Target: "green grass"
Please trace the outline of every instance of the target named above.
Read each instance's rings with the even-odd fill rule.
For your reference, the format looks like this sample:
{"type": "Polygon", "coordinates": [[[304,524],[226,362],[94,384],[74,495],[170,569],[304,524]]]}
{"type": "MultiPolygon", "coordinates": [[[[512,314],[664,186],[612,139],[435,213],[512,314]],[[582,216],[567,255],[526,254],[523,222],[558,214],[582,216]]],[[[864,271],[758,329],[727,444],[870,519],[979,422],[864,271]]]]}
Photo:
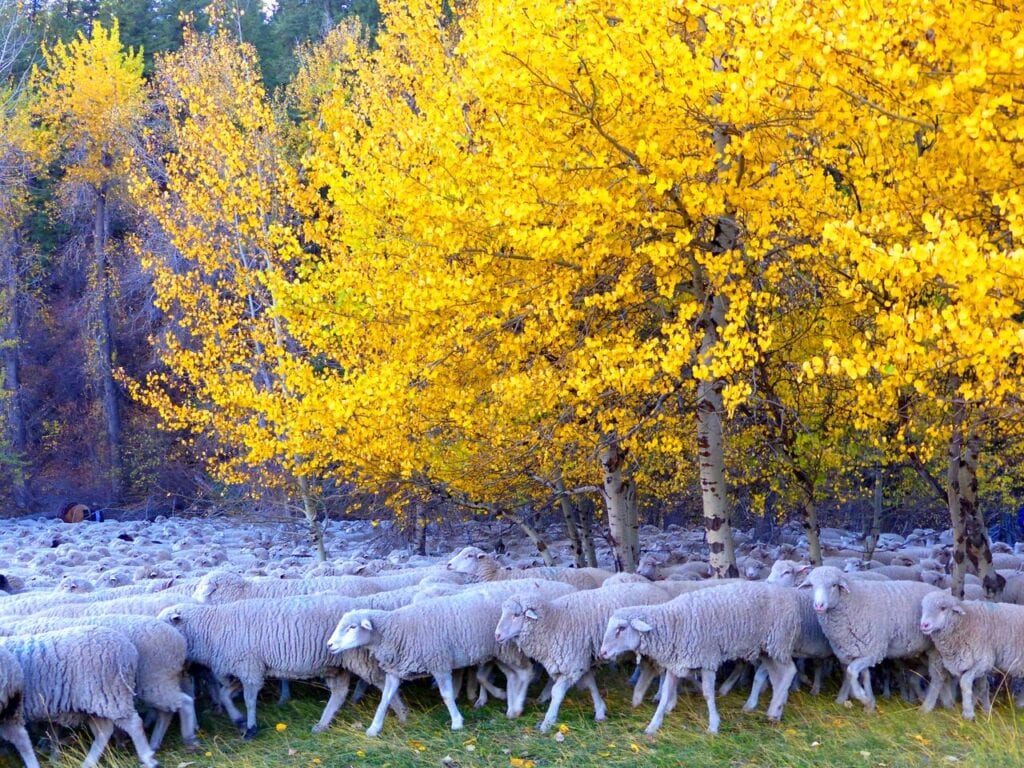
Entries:
{"type": "MultiPolygon", "coordinates": [[[[175,723],[158,757],[165,768],[204,768],[211,766],[314,768],[445,766],[452,768],[524,768],[608,766],[720,766],[734,768],[846,766],[860,768],[1024,766],[1024,720],[1001,694],[991,717],[980,714],[977,723],[964,723],[958,712],[940,711],[926,715],[899,700],[880,700],[877,713],[869,716],[859,705],[850,709],[833,703],[834,691],[816,698],[802,692],[792,694],[781,725],[769,724],[761,713],[742,713],[743,696],[736,693],[718,699],[723,724],[717,737],[706,733],[706,707],[698,694],[683,694],[656,738],[642,734],[655,708],[650,703],[631,711],[626,683],[618,674],[606,673],[600,679],[610,709],[607,722],[594,723],[588,693],[572,690],[561,710],[562,735],[534,731],[544,709],[531,700],[522,719],[506,721],[503,702],[492,702],[479,711],[460,701],[466,728],[454,733],[439,695],[424,684],[404,684],[401,691],[411,710],[409,721],[403,726],[390,713],[379,738],[367,738],[363,732],[373,716],[378,697],[372,689],[358,705],[342,707],[330,732],[313,735],[310,730],[326,700],[326,692],[313,686],[294,685],[295,699],[281,708],[272,700],[277,686],[269,685],[257,711],[261,731],[254,741],[243,742],[227,718],[202,705],[199,712],[202,748],[192,752],[181,749],[175,723]]],[[[137,764],[126,745],[104,756],[103,765],[127,768],[137,764]]],[[[75,750],[71,749],[63,764],[75,765],[75,750]]],[[[0,757],[0,765],[20,765],[11,758],[0,757]]]]}

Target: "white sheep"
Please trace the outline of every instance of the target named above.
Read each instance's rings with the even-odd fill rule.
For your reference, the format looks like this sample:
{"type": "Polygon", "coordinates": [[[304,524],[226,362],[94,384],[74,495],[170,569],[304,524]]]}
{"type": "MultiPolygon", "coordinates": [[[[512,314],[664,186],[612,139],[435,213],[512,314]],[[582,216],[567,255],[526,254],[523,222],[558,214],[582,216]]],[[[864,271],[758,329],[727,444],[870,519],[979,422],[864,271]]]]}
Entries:
{"type": "Polygon", "coordinates": [[[939,658],[930,641],[920,630],[921,599],[937,589],[923,582],[903,581],[871,582],[856,579],[834,567],[822,566],[812,570],[800,588],[813,589],[813,604],[823,631],[844,669],[849,690],[870,712],[874,710],[875,700],[871,687],[870,668],[885,659],[905,659],[928,655],[929,685],[925,700],[933,705],[942,688],[942,673],[939,658]]]}
{"type": "Polygon", "coordinates": [[[485,664],[494,658],[509,680],[509,707],[520,698],[519,691],[524,690],[532,674],[532,663],[512,644],[495,642],[494,628],[501,611],[496,612],[493,594],[471,592],[426,600],[390,612],[366,609],[351,611],[341,618],[328,643],[333,653],[366,647],[386,673],[382,699],[366,735],[375,736],[380,733],[388,707],[402,680],[433,675],[451,717],[453,730],[461,729],[464,721],[455,701],[453,670],[485,664]]]}
{"type": "Polygon", "coordinates": [[[649,582],[645,584],[622,584],[577,592],[551,600],[533,593],[519,593],[505,600],[495,631],[495,640],[499,642],[514,640],[525,654],[542,665],[553,682],[550,705],[538,729],[544,733],[554,724],[567,691],[578,682],[588,689],[592,698],[597,722],[606,719],[606,706],[598,689],[592,670],[605,627],[613,611],[624,606],[645,605],[667,601],[671,597],[663,590],[649,582]]]}
{"type": "Polygon", "coordinates": [[[157,764],[145,736],[141,719],[134,708],[132,686],[137,677],[138,654],[133,644],[121,633],[102,627],[84,627],[30,635],[22,635],[0,638],[0,648],[7,650],[16,658],[24,674],[24,715],[27,722],[51,722],[72,727],[87,722],[94,736],[94,741],[83,763],[82,768],[95,768],[116,726],[128,733],[145,768],[156,768],[157,764]]]}
{"type": "Polygon", "coordinates": [[[973,692],[976,680],[982,684],[982,700],[985,711],[990,710],[987,674],[992,670],[998,670],[1006,675],[1017,676],[1024,674],[1024,606],[984,601],[960,601],[944,590],[924,595],[921,607],[920,630],[930,637],[940,655],[944,668],[958,678],[962,697],[962,711],[964,719],[973,720],[975,712],[973,692]]]}
{"type": "Polygon", "coordinates": [[[196,746],[196,717],[193,699],[181,690],[187,658],[185,638],[166,623],[150,617],[112,614],[90,617],[85,621],[78,619],[28,617],[14,624],[0,626],[0,635],[5,636],[63,630],[85,625],[106,627],[119,632],[130,640],[138,653],[138,672],[135,684],[135,693],[140,702],[152,708],[158,714],[149,743],[154,752],[159,748],[174,714],[179,716],[182,741],[187,746],[196,746]]]}
{"type": "Polygon", "coordinates": [[[539,578],[566,582],[579,589],[592,589],[598,587],[612,573],[596,568],[564,568],[552,567],[518,568],[506,569],[491,555],[474,546],[467,546],[448,561],[446,566],[447,570],[465,575],[475,582],[483,582],[532,578],[539,578]]]}
{"type": "Polygon", "coordinates": [[[166,608],[158,617],[182,633],[187,643],[189,660],[209,668],[219,684],[219,699],[247,740],[257,734],[256,711],[257,697],[266,679],[298,680],[324,678],[331,695],[313,732],[325,731],[347,695],[349,684],[348,673],[340,667],[339,660],[328,652],[327,641],[339,618],[351,605],[346,597],[334,595],[311,595],[288,599],[254,599],[222,604],[184,603],[166,608]],[[246,716],[244,720],[231,700],[229,691],[232,679],[237,679],[242,685],[246,716]]]}
{"type": "Polygon", "coordinates": [[[720,720],[715,701],[716,672],[727,660],[740,659],[752,662],[761,659],[766,663],[774,694],[767,712],[770,719],[780,720],[796,668],[792,656],[800,632],[800,617],[795,595],[792,590],[759,582],[745,582],[687,593],[663,604],[617,609],[609,620],[599,652],[600,657],[608,659],[625,652],[634,652],[649,658],[666,670],[657,711],[645,731],[652,735],[660,728],[666,713],[674,705],[678,680],[696,669],[701,669],[701,685],[709,715],[708,732],[717,733],[720,720]]]}
{"type": "Polygon", "coordinates": [[[0,737],[14,745],[27,768],[39,768],[38,761],[32,748],[31,742],[25,726],[23,704],[23,696],[24,676],[20,665],[16,658],[7,650],[0,648],[0,737]]]}

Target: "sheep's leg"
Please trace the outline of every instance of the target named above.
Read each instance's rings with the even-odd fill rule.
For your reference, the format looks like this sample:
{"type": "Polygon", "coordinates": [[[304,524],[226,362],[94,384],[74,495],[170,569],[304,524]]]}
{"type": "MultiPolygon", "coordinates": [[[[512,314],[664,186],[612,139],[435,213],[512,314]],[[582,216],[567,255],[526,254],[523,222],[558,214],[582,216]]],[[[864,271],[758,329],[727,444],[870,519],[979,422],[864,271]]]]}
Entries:
{"type": "Polygon", "coordinates": [[[755,673],[749,696],[743,707],[744,711],[749,712],[753,711],[757,708],[760,695],[769,676],[769,672],[767,662],[762,660],[759,664],[755,673]]]}
{"type": "Polygon", "coordinates": [[[658,667],[646,658],[642,658],[638,667],[637,679],[634,686],[632,697],[631,706],[635,708],[641,705],[652,682],[658,676],[659,672],[658,667]]]}
{"type": "Polygon", "coordinates": [[[231,693],[230,681],[226,679],[219,679],[216,681],[217,695],[218,699],[232,721],[240,729],[246,720],[238,708],[234,704],[231,693]]]}
{"type": "Polygon", "coordinates": [[[25,768],[39,768],[38,760],[32,747],[31,740],[24,726],[11,723],[0,724],[0,737],[10,742],[16,749],[25,765],[25,768]]]}
{"type": "Polygon", "coordinates": [[[177,711],[179,718],[181,737],[183,744],[188,747],[192,747],[196,746],[197,742],[196,736],[197,724],[194,701],[193,697],[186,693],[182,693],[177,711]]]}
{"type": "Polygon", "coordinates": [[[404,702],[398,694],[396,693],[391,703],[390,708],[394,712],[400,723],[406,723],[408,715],[408,710],[404,702]]]}
{"type": "Polygon", "coordinates": [[[568,690],[576,682],[573,678],[565,676],[558,676],[554,681],[551,692],[551,701],[545,716],[538,726],[538,730],[542,732],[547,732],[556,721],[560,707],[568,690]]]}
{"type": "Polygon", "coordinates": [[[130,716],[117,720],[112,723],[128,734],[134,746],[139,759],[145,768],[156,768],[158,764],[154,757],[154,753],[146,739],[142,721],[138,714],[133,712],[130,716]]]}
{"type": "Polygon", "coordinates": [[[494,685],[490,680],[491,666],[489,663],[476,668],[475,679],[479,684],[479,693],[475,704],[475,708],[481,708],[486,704],[488,692],[489,694],[500,700],[507,700],[507,693],[499,687],[494,685]]]}
{"type": "Polygon", "coordinates": [[[380,733],[388,709],[397,693],[401,681],[398,677],[389,673],[386,677],[382,691],[382,697],[370,727],[366,730],[366,735],[372,737],[376,736],[380,733]]]}
{"type": "Polygon", "coordinates": [[[507,681],[506,714],[509,719],[514,719],[522,714],[528,687],[532,676],[532,667],[520,668],[512,667],[499,661],[498,665],[505,676],[507,681]]]}
{"type": "Polygon", "coordinates": [[[319,733],[328,729],[336,713],[345,702],[350,688],[351,676],[348,671],[326,676],[325,681],[331,694],[319,720],[312,728],[312,732],[319,733]]]}
{"type": "Polygon", "coordinates": [[[607,709],[606,705],[601,695],[592,671],[588,671],[580,680],[580,684],[589,690],[592,698],[595,712],[595,721],[603,721],[606,719],[607,709]]]}
{"type": "Polygon", "coordinates": [[[720,725],[720,719],[716,704],[715,695],[716,670],[709,668],[702,668],[701,675],[701,682],[702,692],[708,707],[709,723],[707,729],[709,733],[717,733],[720,725]]]}
{"type": "Polygon", "coordinates": [[[719,695],[726,695],[731,692],[732,688],[741,680],[747,671],[748,665],[742,661],[736,661],[732,670],[728,677],[724,680],[718,691],[719,695]]]}
{"type": "Polygon", "coordinates": [[[554,680],[550,678],[546,681],[544,688],[543,688],[537,699],[537,703],[543,703],[550,700],[554,684],[554,680]]]}
{"type": "Polygon", "coordinates": [[[847,666],[846,674],[851,694],[865,706],[865,710],[869,712],[873,711],[875,707],[875,700],[871,690],[869,667],[870,663],[867,659],[856,659],[847,666]],[[861,678],[864,673],[865,681],[866,685],[862,685],[861,678]]]}
{"type": "Polygon", "coordinates": [[[95,768],[111,737],[114,727],[113,721],[107,718],[90,717],[88,721],[88,725],[94,736],[94,740],[86,757],[82,764],[81,768],[95,768]]]}
{"type": "Polygon", "coordinates": [[[150,748],[154,751],[158,750],[173,718],[173,713],[168,711],[161,710],[156,713],[156,719],[149,741],[150,748]]]}
{"type": "Polygon", "coordinates": [[[767,668],[767,673],[771,680],[773,695],[766,714],[770,720],[776,721],[781,719],[785,705],[788,699],[791,684],[797,672],[795,664],[791,658],[786,660],[766,659],[764,664],[767,668]]]}
{"type": "Polygon", "coordinates": [[[644,732],[648,735],[652,735],[658,731],[663,723],[664,717],[669,708],[669,701],[674,703],[676,688],[679,678],[673,673],[666,669],[660,691],[660,697],[658,706],[652,719],[644,732]]]}
{"type": "Polygon", "coordinates": [[[433,676],[438,686],[441,695],[449,712],[452,721],[451,730],[459,730],[463,728],[463,717],[456,704],[451,670],[439,673],[435,672],[433,676]]]}
{"type": "Polygon", "coordinates": [[[353,705],[358,703],[364,695],[368,687],[368,683],[360,677],[356,683],[355,688],[351,697],[351,702],[353,705]]]}
{"type": "Polygon", "coordinates": [[[825,661],[821,659],[816,659],[811,662],[814,666],[814,673],[813,682],[809,692],[813,695],[819,695],[823,686],[826,666],[825,661]]]}
{"type": "Polygon", "coordinates": [[[976,679],[975,684],[976,692],[975,697],[980,703],[982,708],[988,716],[991,714],[991,691],[988,676],[984,673],[976,679]]]}
{"type": "Polygon", "coordinates": [[[263,679],[256,679],[258,680],[243,681],[243,698],[246,709],[246,728],[242,738],[245,740],[250,740],[254,738],[258,731],[256,719],[256,708],[258,695],[263,685],[263,679]]]}
{"type": "Polygon", "coordinates": [[[849,679],[844,670],[843,677],[840,689],[835,700],[835,704],[847,704],[850,694],[850,688],[849,679]]]}
{"type": "Polygon", "coordinates": [[[285,679],[279,680],[280,687],[279,696],[277,702],[277,706],[283,706],[289,702],[291,698],[290,682],[285,679]]]}
{"type": "Polygon", "coordinates": [[[959,680],[962,700],[962,710],[963,718],[967,720],[973,720],[975,716],[974,702],[973,697],[974,670],[969,670],[962,674],[959,680]]]}

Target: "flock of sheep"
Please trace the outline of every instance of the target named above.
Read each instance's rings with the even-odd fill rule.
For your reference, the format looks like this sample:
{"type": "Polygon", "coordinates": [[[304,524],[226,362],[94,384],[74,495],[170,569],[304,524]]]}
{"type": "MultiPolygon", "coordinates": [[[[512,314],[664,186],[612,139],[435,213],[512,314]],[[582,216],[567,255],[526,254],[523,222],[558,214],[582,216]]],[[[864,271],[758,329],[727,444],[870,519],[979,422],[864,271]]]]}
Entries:
{"type": "MultiPolygon", "coordinates": [[[[626,654],[636,658],[632,705],[643,705],[655,680],[657,705],[646,732],[654,734],[673,709],[681,683],[693,683],[707,702],[709,732],[720,729],[715,697],[749,679],[748,711],[755,710],[766,683],[773,688],[766,716],[780,720],[791,688],[806,681],[817,694],[831,669],[844,670],[840,701],[853,696],[869,710],[875,706],[873,685],[894,688],[929,711],[940,701],[953,707],[957,681],[964,717],[973,718],[976,698],[990,707],[990,672],[1024,676],[1024,598],[1024,558],[997,544],[996,563],[1006,581],[1002,602],[959,601],[944,590],[949,563],[948,537],[922,530],[907,538],[887,537],[871,562],[840,531],[826,532],[827,564],[813,569],[801,561],[805,543],[796,539],[771,547],[738,536],[742,579],[710,580],[697,538],[683,531],[651,531],[639,574],[616,574],[600,568],[510,567],[473,545],[443,559],[395,556],[376,560],[341,558],[314,565],[308,549],[265,530],[258,532],[194,521],[161,519],[154,523],[86,523],[73,526],[42,520],[9,522],[0,548],[0,664],[0,737],[13,745],[28,768],[39,766],[25,725],[89,727],[95,738],[82,766],[96,766],[115,728],[127,732],[144,767],[157,766],[155,754],[176,715],[184,745],[196,745],[195,697],[205,689],[249,739],[257,735],[257,696],[268,679],[282,681],[322,679],[331,694],[313,731],[327,730],[355,684],[381,689],[380,703],[367,735],[380,734],[389,710],[403,723],[409,712],[398,691],[405,680],[433,677],[456,730],[464,726],[458,702],[463,689],[479,708],[492,697],[504,701],[509,719],[523,714],[531,683],[539,677],[547,682],[539,700],[549,702],[539,730],[555,725],[563,699],[575,685],[589,691],[597,721],[608,713],[594,674],[596,666],[626,654]],[[148,738],[139,709],[153,718],[148,738]]],[[[365,543],[367,534],[353,531],[349,545],[365,543]]],[[[975,598],[980,587],[973,578],[967,590],[975,598]]]]}

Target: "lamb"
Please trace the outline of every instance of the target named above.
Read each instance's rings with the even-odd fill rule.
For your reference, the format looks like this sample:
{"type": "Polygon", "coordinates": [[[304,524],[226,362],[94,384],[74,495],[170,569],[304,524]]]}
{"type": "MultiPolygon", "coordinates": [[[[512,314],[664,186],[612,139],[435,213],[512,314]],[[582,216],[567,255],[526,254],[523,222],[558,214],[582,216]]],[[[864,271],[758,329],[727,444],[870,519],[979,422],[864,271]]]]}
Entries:
{"type": "Polygon", "coordinates": [[[871,689],[869,669],[885,659],[907,659],[927,654],[929,662],[929,687],[925,698],[926,706],[932,706],[940,692],[942,674],[938,655],[928,638],[920,630],[921,599],[937,589],[922,582],[901,581],[875,582],[860,581],[831,566],[823,566],[813,569],[801,587],[813,589],[813,604],[823,631],[839,661],[843,664],[850,692],[870,711],[874,711],[875,699],[871,689]]]}
{"type": "MultiPolygon", "coordinates": [[[[174,714],[179,716],[182,740],[187,747],[196,746],[196,716],[192,697],[180,690],[186,664],[186,642],[181,634],[165,623],[150,617],[122,615],[91,616],[87,621],[87,626],[102,626],[118,631],[130,640],[138,653],[138,674],[134,686],[136,695],[141,702],[156,711],[157,719],[149,743],[152,750],[158,750],[174,714]]],[[[39,618],[29,617],[15,624],[0,627],[0,635],[28,634],[74,628],[83,625],[82,619],[39,618]]]]}
{"type": "Polygon", "coordinates": [[[761,582],[744,582],[688,593],[662,604],[617,609],[609,619],[599,652],[601,658],[608,659],[628,651],[646,656],[665,669],[665,678],[657,710],[645,732],[650,735],[659,731],[666,713],[674,704],[678,680],[697,668],[701,669],[701,687],[709,712],[708,732],[718,733],[720,720],[715,701],[716,673],[720,666],[730,659],[765,660],[774,693],[767,712],[770,719],[780,720],[796,668],[792,658],[800,632],[800,619],[796,596],[792,590],[761,582]]]}
{"type": "Polygon", "coordinates": [[[612,574],[601,569],[589,568],[564,568],[548,567],[513,569],[504,569],[493,556],[476,547],[468,546],[452,557],[446,564],[447,570],[469,576],[471,581],[482,582],[531,578],[539,578],[566,582],[579,589],[592,589],[597,587],[612,574]]]}
{"type": "Polygon", "coordinates": [[[669,601],[669,594],[652,583],[642,584],[624,584],[577,592],[550,601],[531,593],[520,593],[504,601],[494,634],[498,643],[514,639],[523,653],[541,664],[553,681],[550,706],[538,729],[544,733],[555,723],[560,707],[569,688],[580,681],[591,692],[597,722],[605,719],[606,707],[591,671],[608,618],[616,608],[633,605],[646,605],[669,601]]]}
{"type": "Polygon", "coordinates": [[[40,768],[25,726],[23,706],[23,697],[24,675],[16,658],[8,650],[0,649],[0,736],[14,745],[27,768],[40,768]]]}
{"type": "Polygon", "coordinates": [[[976,680],[982,684],[982,702],[986,712],[990,711],[987,673],[994,668],[1007,675],[1016,676],[1024,674],[1024,607],[1010,604],[1000,604],[983,601],[961,601],[945,591],[937,591],[923,596],[921,607],[920,630],[930,637],[940,655],[945,669],[959,678],[962,701],[962,714],[965,719],[973,721],[975,713],[973,692],[976,680]]]}
{"type": "Polygon", "coordinates": [[[457,669],[480,665],[495,659],[509,680],[509,717],[515,716],[514,705],[523,697],[532,672],[532,663],[512,644],[495,642],[493,628],[497,621],[494,596],[478,591],[427,600],[390,612],[366,609],[351,611],[342,616],[327,645],[335,653],[366,646],[386,673],[383,697],[366,735],[375,736],[380,733],[388,707],[402,680],[431,675],[435,680],[451,717],[453,731],[463,728],[463,718],[455,702],[452,672],[457,669]]]}
{"type": "Polygon", "coordinates": [[[27,722],[47,721],[69,726],[87,722],[94,736],[94,741],[83,763],[83,768],[95,768],[116,726],[128,733],[145,768],[156,768],[157,764],[145,736],[141,719],[134,708],[132,685],[137,678],[138,654],[134,646],[123,634],[104,627],[84,627],[30,635],[18,635],[0,639],[0,648],[10,652],[21,666],[24,677],[24,717],[27,722]]]}

